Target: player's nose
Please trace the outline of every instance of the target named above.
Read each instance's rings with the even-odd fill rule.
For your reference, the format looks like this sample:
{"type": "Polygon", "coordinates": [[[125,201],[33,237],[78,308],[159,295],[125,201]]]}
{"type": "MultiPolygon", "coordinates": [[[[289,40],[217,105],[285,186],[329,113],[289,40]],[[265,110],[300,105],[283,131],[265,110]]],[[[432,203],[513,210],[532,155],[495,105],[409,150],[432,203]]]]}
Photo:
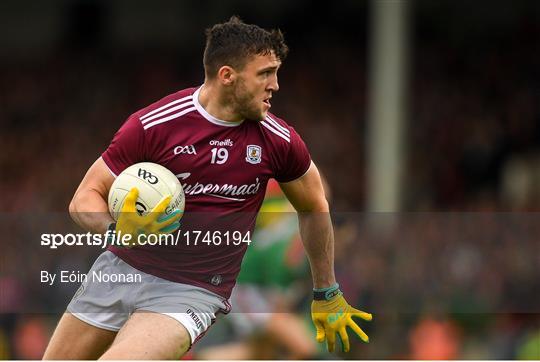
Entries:
{"type": "Polygon", "coordinates": [[[267,90],[269,90],[273,92],[277,92],[279,90],[279,86],[277,77],[272,77],[267,87],[267,90]]]}

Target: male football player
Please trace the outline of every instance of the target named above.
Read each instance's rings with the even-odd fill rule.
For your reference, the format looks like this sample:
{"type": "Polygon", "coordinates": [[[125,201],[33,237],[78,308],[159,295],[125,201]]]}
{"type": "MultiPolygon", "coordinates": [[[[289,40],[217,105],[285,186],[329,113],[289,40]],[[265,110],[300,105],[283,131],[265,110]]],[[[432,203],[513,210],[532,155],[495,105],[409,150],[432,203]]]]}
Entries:
{"type": "Polygon", "coordinates": [[[208,230],[241,234],[243,242],[249,239],[270,178],[275,178],[298,213],[301,234],[311,269],[314,287],[312,314],[319,342],[326,340],[330,351],[334,350],[337,333],[345,351],[349,351],[348,326],[367,343],[368,337],[353,320],[353,316],[371,321],[371,315],[353,308],[345,300],[334,277],[333,232],[329,212],[319,174],[304,143],[294,129],[281,119],[269,112],[272,95],[279,90],[277,73],[288,51],[280,30],[268,31],[233,18],[208,30],[204,58],[205,80],[202,86],[176,92],[131,115],[116,134],[109,147],[88,170],[70,203],[70,212],[75,222],[85,229],[99,234],[109,230],[130,234],[176,231],[180,214],[161,215],[170,200],[165,197],[148,216],[134,212],[138,191],[132,188],[126,199],[116,223],[108,213],[107,196],[114,178],[130,165],[144,161],[161,164],[177,175],[185,191],[186,203],[182,224],[182,242],[175,245],[121,247],[113,246],[97,258],[90,272],[119,273],[139,273],[143,283],[100,283],[84,282],[69,304],[52,337],[44,359],[178,359],[203,335],[213,322],[217,313],[227,313],[230,308],[228,301],[249,242],[226,245],[214,241],[195,243],[193,237],[208,230]]]}

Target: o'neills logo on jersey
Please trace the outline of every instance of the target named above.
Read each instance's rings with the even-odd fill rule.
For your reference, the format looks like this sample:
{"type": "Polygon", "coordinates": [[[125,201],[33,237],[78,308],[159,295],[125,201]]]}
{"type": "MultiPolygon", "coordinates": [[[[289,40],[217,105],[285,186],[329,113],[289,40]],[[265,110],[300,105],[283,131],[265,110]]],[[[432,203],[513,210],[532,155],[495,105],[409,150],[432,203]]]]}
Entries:
{"type": "MultiPolygon", "coordinates": [[[[254,195],[260,190],[260,183],[259,178],[256,178],[254,183],[250,184],[235,185],[227,184],[202,184],[198,182],[194,184],[182,183],[182,185],[185,195],[195,195],[202,194],[234,201],[245,201],[245,196],[243,199],[242,196],[254,195]]],[[[183,173],[175,175],[181,180],[186,180],[192,173],[183,173]]]]}
{"type": "Polygon", "coordinates": [[[211,140],[209,143],[209,145],[214,146],[233,146],[233,142],[231,139],[227,139],[222,141],[215,140],[211,140]]]}

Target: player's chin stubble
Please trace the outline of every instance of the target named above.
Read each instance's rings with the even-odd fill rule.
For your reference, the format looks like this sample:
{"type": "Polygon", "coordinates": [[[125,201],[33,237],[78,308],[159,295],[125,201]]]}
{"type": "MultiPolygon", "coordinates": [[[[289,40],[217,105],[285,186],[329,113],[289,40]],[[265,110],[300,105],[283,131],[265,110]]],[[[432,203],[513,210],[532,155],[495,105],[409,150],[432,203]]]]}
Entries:
{"type": "Polygon", "coordinates": [[[240,81],[235,91],[235,102],[237,106],[237,111],[244,119],[259,122],[263,120],[266,114],[257,106],[254,95],[247,91],[244,86],[240,81]]]}
{"type": "Polygon", "coordinates": [[[256,109],[258,110],[252,110],[248,112],[244,118],[251,121],[257,122],[261,122],[265,117],[265,113],[263,111],[256,109]]]}

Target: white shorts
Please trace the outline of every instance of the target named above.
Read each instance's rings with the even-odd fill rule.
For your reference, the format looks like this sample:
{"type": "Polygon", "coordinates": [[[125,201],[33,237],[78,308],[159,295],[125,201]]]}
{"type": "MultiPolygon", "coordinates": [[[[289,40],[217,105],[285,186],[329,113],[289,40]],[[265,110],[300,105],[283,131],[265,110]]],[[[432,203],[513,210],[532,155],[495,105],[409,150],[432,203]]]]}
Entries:
{"type": "Polygon", "coordinates": [[[77,291],[68,306],[66,310],[79,319],[96,327],[112,331],[119,331],[134,311],[147,311],[154,312],[169,316],[181,323],[187,330],[191,338],[191,344],[195,343],[207,330],[213,324],[218,313],[228,313],[230,309],[228,301],[214,293],[199,287],[173,282],[139,271],[123,261],[110,251],[106,251],[99,256],[88,273],[86,279],[77,291]]]}

